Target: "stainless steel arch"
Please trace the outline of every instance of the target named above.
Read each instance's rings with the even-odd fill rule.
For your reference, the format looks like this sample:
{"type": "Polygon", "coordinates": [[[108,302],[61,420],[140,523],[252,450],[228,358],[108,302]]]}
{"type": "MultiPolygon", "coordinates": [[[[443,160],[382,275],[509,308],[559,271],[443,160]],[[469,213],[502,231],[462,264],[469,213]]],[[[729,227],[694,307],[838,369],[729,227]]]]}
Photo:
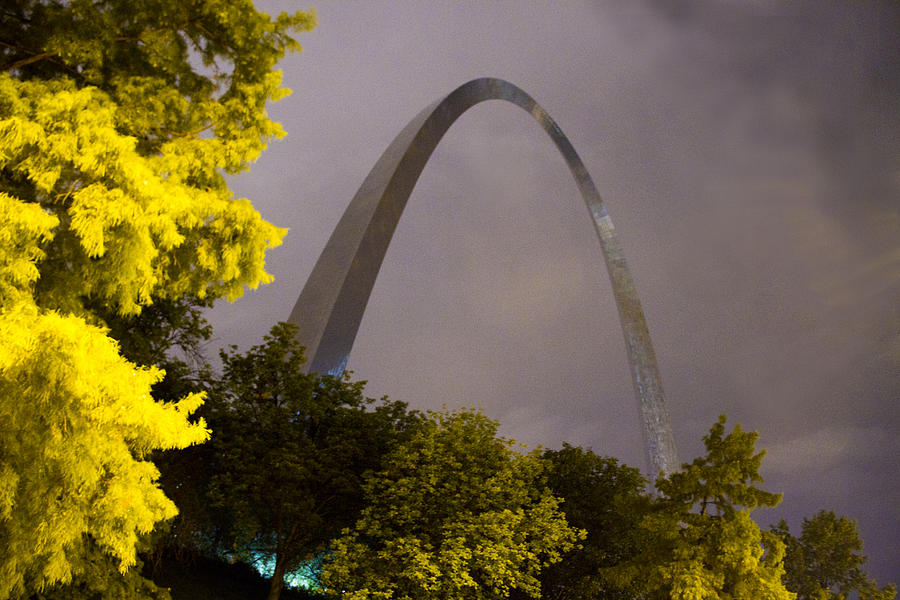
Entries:
{"type": "Polygon", "coordinates": [[[641,305],[614,228],[590,175],[569,141],[545,110],[520,88],[500,79],[482,78],[468,82],[421,112],[400,132],[374,166],[349,205],[319,258],[288,320],[299,327],[298,338],[307,349],[307,371],[338,374],[344,370],[372,289],[397,223],[419,176],[435,147],[455,120],[470,107],[483,101],[495,99],[511,102],[531,114],[549,135],[567,162],[590,213],[601,245],[622,325],[634,387],[639,406],[650,468],[654,475],[660,471],[668,474],[677,468],[677,455],[655,356],[641,305]]]}

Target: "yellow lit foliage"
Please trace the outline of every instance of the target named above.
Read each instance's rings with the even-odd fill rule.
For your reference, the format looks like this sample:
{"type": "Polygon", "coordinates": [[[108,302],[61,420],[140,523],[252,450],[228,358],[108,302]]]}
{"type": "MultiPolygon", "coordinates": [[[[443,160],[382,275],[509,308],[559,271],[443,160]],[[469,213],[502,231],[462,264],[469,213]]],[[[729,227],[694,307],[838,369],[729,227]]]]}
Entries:
{"type": "Polygon", "coordinates": [[[178,297],[185,294],[239,297],[245,284],[253,288],[272,279],[264,270],[264,250],[278,244],[285,231],[265,222],[247,200],[232,200],[227,187],[200,187],[190,184],[188,161],[196,162],[195,169],[214,171],[219,162],[203,165],[205,140],[175,139],[162,145],[160,155],[142,156],[137,150],[137,138],[119,134],[118,109],[106,94],[95,88],[78,89],[69,81],[21,81],[0,74],[0,168],[32,184],[27,189],[28,198],[3,197],[9,213],[29,209],[22,227],[40,229],[51,262],[40,261],[43,253],[32,253],[29,258],[42,275],[36,291],[40,305],[79,314],[83,297],[97,297],[124,313],[136,313],[154,297],[178,297]],[[49,215],[58,216],[57,226],[51,229],[46,226],[49,215]],[[35,199],[43,206],[44,220],[36,211],[35,199]]]}
{"type": "Polygon", "coordinates": [[[332,543],[332,556],[325,562],[321,581],[330,590],[342,590],[346,600],[409,600],[438,597],[447,600],[498,600],[508,598],[513,590],[532,597],[541,595],[538,577],[543,567],[557,562],[585,536],[584,532],[568,525],[557,498],[545,487],[543,473],[546,465],[537,452],[521,454],[514,449],[512,441],[497,437],[497,423],[472,410],[455,413],[431,413],[418,431],[384,460],[382,470],[371,474],[364,485],[367,504],[355,526],[332,543]]]}
{"type": "Polygon", "coordinates": [[[137,533],[150,531],[158,520],[176,515],[176,508],[155,484],[159,472],[144,456],[153,448],[176,448],[203,441],[208,435],[203,422],[189,426],[184,419],[203,402],[199,395],[192,395],[175,404],[165,405],[153,401],[148,388],[162,376],[160,370],[136,367],[120,357],[115,343],[100,330],[75,317],[40,312],[31,306],[9,310],[0,322],[0,398],[0,539],[0,597],[17,596],[28,587],[38,588],[71,578],[71,565],[82,551],[82,537],[89,534],[99,546],[118,559],[122,569],[134,564],[137,533]]]}
{"type": "Polygon", "coordinates": [[[223,176],[245,170],[283,129],[266,115],[266,102],[286,96],[274,64],[289,50],[300,50],[292,34],[315,26],[313,13],[282,14],[274,18],[255,9],[251,0],[105,0],[22,0],[5,4],[0,25],[0,263],[0,599],[23,597],[84,572],[99,548],[114,558],[122,571],[134,562],[135,537],[176,512],[156,485],[157,470],[145,456],[156,448],[180,448],[206,439],[203,425],[191,425],[186,417],[203,399],[193,395],[172,406],[153,402],[150,387],[162,374],[124,361],[92,306],[106,314],[135,315],[156,299],[239,297],[243,290],[271,280],[264,267],[265,250],[279,244],[285,231],[263,220],[247,199],[234,199],[223,176]]]}
{"type": "Polygon", "coordinates": [[[640,523],[642,550],[631,559],[600,571],[615,586],[638,589],[641,597],[652,600],[795,600],[795,595],[784,588],[784,546],[774,534],[760,529],[750,516],[754,509],[767,506],[774,507],[781,501],[781,495],[762,490],[755,485],[763,481],[758,472],[765,451],[756,452],[755,446],[758,436],[757,432],[744,432],[739,424],[726,436],[725,417],[721,416],[703,439],[708,453],[667,477],[660,477],[655,484],[660,494],[640,523]]]}
{"type": "Polygon", "coordinates": [[[41,246],[52,237],[52,231],[58,224],[58,219],[42,210],[38,205],[23,203],[0,191],[0,306],[9,306],[21,301],[30,299],[32,284],[40,277],[36,264],[46,255],[41,246]]]}

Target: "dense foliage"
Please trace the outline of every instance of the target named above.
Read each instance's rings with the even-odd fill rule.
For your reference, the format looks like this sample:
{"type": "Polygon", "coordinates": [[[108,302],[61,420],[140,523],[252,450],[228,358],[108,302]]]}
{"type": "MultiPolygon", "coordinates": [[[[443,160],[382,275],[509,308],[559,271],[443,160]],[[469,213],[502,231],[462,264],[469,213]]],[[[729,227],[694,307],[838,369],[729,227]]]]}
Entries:
{"type": "Polygon", "coordinates": [[[201,403],[195,394],[167,406],[153,401],[151,389],[162,373],[127,362],[103,328],[109,315],[135,315],[156,299],[238,297],[244,287],[266,282],[264,252],[280,241],[283,231],[262,220],[247,200],[233,199],[222,175],[244,170],[282,129],[266,117],[265,104],[284,95],[274,65],[286,51],[300,48],[291,34],[311,28],[315,18],[306,12],[272,18],[255,10],[250,0],[203,0],[181,3],[164,0],[22,0],[0,6],[0,424],[0,598],[20,597],[90,571],[98,556],[112,557],[123,572],[134,562],[136,536],[176,513],[174,505],[157,489],[157,469],[146,459],[152,449],[188,446],[207,437],[203,423],[190,424],[186,416],[201,403]]]}
{"type": "MultiPolygon", "coordinates": [[[[879,589],[862,571],[861,544],[852,521],[824,512],[805,522],[801,538],[793,538],[783,523],[769,532],[761,531],[749,517],[753,508],[775,504],[781,497],[756,487],[762,453],[754,450],[756,434],[743,432],[739,426],[726,436],[722,418],[705,438],[707,453],[667,479],[658,481],[659,494],[648,494],[639,471],[575,446],[522,455],[496,434],[497,424],[474,412],[431,414],[423,424],[409,419],[395,420],[382,431],[396,444],[382,456],[354,459],[379,468],[362,473],[363,486],[344,496],[331,487],[343,479],[327,475],[336,458],[291,444],[290,435],[302,440],[320,413],[312,402],[301,409],[308,419],[281,419],[270,431],[298,430],[266,448],[267,427],[241,429],[240,440],[222,437],[220,450],[236,462],[224,473],[237,501],[220,503],[207,515],[213,531],[245,531],[244,535],[219,537],[220,552],[248,562],[258,552],[272,552],[275,527],[253,513],[272,514],[265,503],[291,505],[309,497],[311,482],[322,482],[319,491],[339,505],[305,518],[335,534],[338,522],[345,528],[339,538],[318,538],[328,560],[320,577],[326,595],[353,599],[468,598],[619,599],[791,599],[796,591],[801,600],[846,600],[854,589],[862,600],[893,600],[894,587],[879,589]],[[282,446],[304,457],[304,467],[316,477],[289,480],[268,465],[285,469],[290,457],[279,458],[282,446]],[[588,534],[575,542],[577,528],[588,534]]],[[[282,326],[276,327],[264,344],[243,355],[227,354],[247,368],[231,370],[234,394],[228,403],[249,422],[258,406],[293,388],[294,370],[286,368],[298,351],[282,326]]],[[[372,448],[382,451],[391,445],[359,444],[360,435],[343,431],[346,445],[333,450],[372,448]]],[[[183,457],[213,449],[216,442],[172,455],[183,457]]],[[[195,473],[201,463],[189,458],[185,465],[195,473]]],[[[361,469],[350,474],[357,487],[361,469]]],[[[203,409],[214,413],[215,402],[203,409]]]]}
{"type": "Polygon", "coordinates": [[[704,438],[707,455],[682,466],[681,470],[655,482],[660,495],[640,523],[641,542],[639,554],[603,571],[613,585],[636,588],[641,598],[675,600],[717,600],[724,597],[733,600],[792,600],[794,596],[782,584],[784,546],[774,534],[760,530],[750,517],[751,511],[758,507],[778,505],[782,496],[758,489],[755,484],[762,481],[758,468],[765,452],[755,452],[756,432],[743,432],[739,425],[726,436],[724,415],[704,438]]]}
{"type": "Polygon", "coordinates": [[[4,272],[4,303],[33,292],[38,305],[81,315],[85,298],[98,299],[124,313],[136,313],[154,297],[177,297],[186,294],[238,297],[243,287],[270,280],[263,268],[264,249],[278,243],[284,232],[263,221],[247,200],[232,200],[222,172],[240,172],[256,159],[270,137],[283,135],[281,128],[266,117],[265,102],[284,96],[275,64],[285,52],[299,47],[289,33],[311,27],[310,14],[282,15],[273,21],[246,0],[208,0],[183,4],[161,0],[57,3],[31,0],[5,6],[0,33],[0,60],[5,65],[0,80],[0,186],[5,213],[19,216],[21,236],[15,255],[25,260],[4,272]]]}
{"type": "Polygon", "coordinates": [[[557,499],[543,483],[545,464],[538,452],[518,453],[510,441],[497,437],[497,423],[474,411],[450,414],[433,412],[412,438],[388,455],[381,470],[370,476],[364,486],[367,503],[358,522],[333,543],[331,559],[325,563],[322,580],[327,590],[341,590],[347,600],[380,599],[407,600],[430,598],[479,600],[507,598],[513,589],[537,598],[540,594],[539,575],[542,568],[557,561],[585,535],[567,524],[557,499]]]}
{"type": "Polygon", "coordinates": [[[880,589],[862,568],[867,559],[862,553],[862,541],[859,536],[855,521],[844,517],[838,517],[831,511],[821,510],[811,518],[804,519],[799,537],[791,536],[787,522],[782,521],[771,529],[786,544],[785,569],[785,586],[790,590],[797,593],[798,600],[846,600],[854,591],[861,600],[893,600],[896,596],[896,585],[890,585],[880,589]]]}
{"type": "Polygon", "coordinates": [[[326,547],[329,540],[354,523],[363,507],[362,479],[365,471],[379,468],[382,456],[415,428],[420,419],[400,402],[375,401],[363,395],[363,383],[326,375],[302,373],[303,353],[295,337],[295,326],[280,322],[264,339],[263,343],[240,355],[235,348],[222,352],[223,374],[212,386],[204,412],[214,433],[209,444],[173,456],[166,476],[178,485],[172,491],[177,502],[184,498],[185,517],[207,525],[192,533],[202,536],[206,551],[246,562],[269,561],[275,565],[270,598],[278,598],[285,575],[326,547]],[[199,490],[184,485],[187,478],[200,484],[199,490]],[[186,497],[190,493],[199,495],[200,502],[186,497]]]}
{"type": "Polygon", "coordinates": [[[589,450],[564,444],[560,450],[544,450],[543,457],[548,462],[547,483],[553,493],[564,500],[562,507],[569,524],[587,532],[587,537],[579,546],[565,554],[559,562],[548,566],[540,573],[541,597],[546,600],[630,599],[635,597],[634,590],[612,585],[600,576],[602,570],[634,558],[641,549],[640,522],[649,509],[651,499],[646,493],[646,481],[637,469],[619,464],[616,459],[598,456],[589,450]]]}
{"type": "Polygon", "coordinates": [[[86,325],[79,318],[51,313],[41,315],[36,308],[26,306],[7,311],[0,327],[0,423],[0,593],[0,597],[16,596],[58,581],[70,581],[73,571],[89,565],[93,542],[126,567],[134,563],[137,534],[148,532],[158,520],[173,517],[177,510],[154,483],[158,469],[144,457],[154,448],[171,448],[205,440],[207,433],[202,424],[190,425],[185,419],[203,400],[196,393],[168,406],[152,401],[149,391],[162,374],[154,368],[137,368],[120,358],[115,344],[98,328],[86,325]]]}

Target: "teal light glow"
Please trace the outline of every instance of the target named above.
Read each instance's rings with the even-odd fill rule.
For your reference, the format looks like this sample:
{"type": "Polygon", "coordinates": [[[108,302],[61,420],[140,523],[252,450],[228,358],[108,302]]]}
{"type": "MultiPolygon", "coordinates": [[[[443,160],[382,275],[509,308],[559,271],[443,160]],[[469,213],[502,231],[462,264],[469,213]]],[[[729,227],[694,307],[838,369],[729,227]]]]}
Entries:
{"type": "MultiPolygon", "coordinates": [[[[320,587],[319,576],[324,555],[320,554],[302,563],[297,569],[285,574],[284,581],[287,588],[302,589],[313,591],[320,587]]],[[[252,551],[245,562],[250,565],[261,575],[267,578],[271,578],[274,572],[275,564],[275,556],[266,556],[252,551]]]]}

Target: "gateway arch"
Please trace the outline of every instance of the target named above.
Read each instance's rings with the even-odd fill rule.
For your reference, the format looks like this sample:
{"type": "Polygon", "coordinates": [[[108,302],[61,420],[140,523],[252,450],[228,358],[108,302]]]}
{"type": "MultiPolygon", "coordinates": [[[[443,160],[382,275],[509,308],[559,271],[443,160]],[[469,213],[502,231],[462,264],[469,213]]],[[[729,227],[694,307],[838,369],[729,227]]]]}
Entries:
{"type": "Polygon", "coordinates": [[[306,371],[339,374],[344,370],[372,289],[394,231],[419,176],[441,138],[458,117],[471,107],[486,100],[504,100],[518,106],[530,114],[548,134],[568,164],[589,211],[601,246],[621,322],[633,384],[640,412],[643,433],[651,474],[670,473],[677,469],[677,455],[655,356],[642,308],[613,225],[592,179],[570,142],[546,111],[521,89],[506,81],[493,78],[480,78],[462,85],[447,96],[424,109],[399,133],[374,166],[350,203],[321,254],[288,319],[298,326],[298,339],[307,349],[306,371]]]}

